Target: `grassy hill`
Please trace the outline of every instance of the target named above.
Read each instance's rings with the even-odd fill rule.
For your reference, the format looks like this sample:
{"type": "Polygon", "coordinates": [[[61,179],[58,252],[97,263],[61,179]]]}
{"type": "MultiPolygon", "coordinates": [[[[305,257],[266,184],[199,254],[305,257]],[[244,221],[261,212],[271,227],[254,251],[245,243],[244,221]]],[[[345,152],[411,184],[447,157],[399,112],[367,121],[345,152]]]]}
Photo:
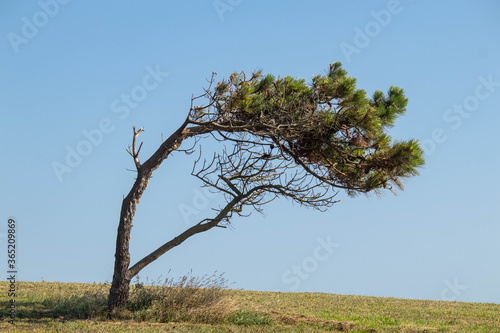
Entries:
{"type": "Polygon", "coordinates": [[[1,321],[0,331],[15,332],[206,332],[322,332],[327,331],[362,332],[500,332],[500,305],[494,304],[451,302],[337,295],[316,293],[290,293],[229,290],[214,288],[186,288],[132,285],[130,305],[118,320],[106,320],[105,304],[109,285],[101,284],[58,283],[44,282],[16,282],[16,300],[17,316],[15,326],[8,323],[9,318],[6,306],[9,302],[7,282],[0,282],[1,321]]]}

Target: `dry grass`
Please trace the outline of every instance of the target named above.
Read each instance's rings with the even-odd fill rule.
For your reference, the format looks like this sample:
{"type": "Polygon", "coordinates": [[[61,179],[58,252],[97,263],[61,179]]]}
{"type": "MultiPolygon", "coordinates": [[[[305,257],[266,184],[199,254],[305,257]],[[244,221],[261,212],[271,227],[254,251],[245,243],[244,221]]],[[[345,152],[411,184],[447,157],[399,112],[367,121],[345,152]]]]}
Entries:
{"type": "Polygon", "coordinates": [[[218,275],[214,274],[210,276],[206,275],[200,278],[193,277],[191,273],[176,280],[167,278],[162,282],[158,281],[154,283],[141,283],[138,277],[135,284],[131,288],[129,303],[126,310],[121,314],[121,318],[132,319],[140,321],[173,322],[191,322],[213,324],[223,322],[232,309],[231,299],[223,294],[228,284],[222,273],[218,275]]]}
{"type": "MultiPolygon", "coordinates": [[[[110,285],[102,284],[53,283],[43,282],[18,282],[16,300],[18,316],[15,326],[8,324],[5,306],[1,309],[0,331],[23,332],[159,332],[164,331],[187,332],[322,332],[326,331],[371,332],[500,332],[500,305],[488,304],[414,300],[307,293],[286,293],[225,290],[225,281],[221,276],[215,276],[199,278],[187,276],[176,281],[170,280],[148,284],[137,281],[131,288],[131,297],[127,310],[122,313],[120,320],[106,321],[106,300],[110,285]]],[[[7,292],[0,292],[0,302],[5,305],[8,301],[7,292]]],[[[0,282],[0,290],[7,291],[7,282],[0,282]]]]}

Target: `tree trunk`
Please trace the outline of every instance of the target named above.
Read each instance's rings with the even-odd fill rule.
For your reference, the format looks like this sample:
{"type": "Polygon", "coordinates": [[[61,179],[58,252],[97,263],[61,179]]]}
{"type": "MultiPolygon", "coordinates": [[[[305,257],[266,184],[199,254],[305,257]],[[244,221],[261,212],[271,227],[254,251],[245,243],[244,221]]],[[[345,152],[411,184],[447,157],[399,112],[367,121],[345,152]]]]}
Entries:
{"type": "Polygon", "coordinates": [[[113,282],[108,298],[108,318],[114,318],[117,312],[118,312],[126,308],[129,296],[130,281],[125,278],[121,277],[119,278],[113,278],[113,282]]]}
{"type": "Polygon", "coordinates": [[[149,182],[149,180],[152,174],[168,156],[171,152],[177,149],[181,144],[183,140],[189,137],[210,132],[210,130],[205,128],[200,127],[186,128],[188,121],[186,120],[183,125],[172,134],[168,139],[164,141],[153,155],[145,162],[141,165],[137,163],[137,178],[132,188],[128,194],[123,200],[121,210],[117,234],[114,271],[112,283],[108,299],[108,317],[112,318],[117,312],[124,309],[127,303],[129,295],[129,285],[134,274],[129,271],[130,261],[129,245],[132,223],[138,203],[149,182]]]}
{"type": "Polygon", "coordinates": [[[137,178],[129,194],[123,199],[117,236],[115,255],[115,261],[113,279],[108,300],[108,312],[110,317],[114,316],[116,312],[124,309],[127,303],[129,294],[129,285],[131,278],[128,270],[130,262],[129,244],[133,218],[135,214],[136,207],[142,194],[147,186],[152,172],[145,174],[140,170],[137,175],[137,178]]]}

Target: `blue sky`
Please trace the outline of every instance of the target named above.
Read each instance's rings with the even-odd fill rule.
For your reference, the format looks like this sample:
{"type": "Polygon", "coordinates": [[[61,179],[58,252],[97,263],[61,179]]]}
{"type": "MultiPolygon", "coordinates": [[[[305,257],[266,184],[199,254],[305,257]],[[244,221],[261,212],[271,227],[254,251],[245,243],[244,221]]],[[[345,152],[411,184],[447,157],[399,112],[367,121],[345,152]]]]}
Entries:
{"type": "MultiPolygon", "coordinates": [[[[397,139],[419,138],[426,149],[426,164],[420,176],[406,181],[406,190],[397,196],[391,195],[350,198],[342,191],[337,196],[342,201],[324,213],[298,207],[283,199],[270,204],[263,214],[233,220],[233,229],[217,229],[193,237],[140,272],[141,279],[183,275],[192,269],[195,276],[221,271],[237,288],[256,290],[311,291],[345,294],[500,303],[500,253],[499,156],[494,136],[499,127],[500,83],[500,3],[494,0],[441,2],[420,0],[380,1],[249,1],[241,0],[117,2],[44,0],[38,1],[3,1],[0,7],[0,114],[2,151],[0,200],[3,224],[0,230],[1,247],[6,248],[7,217],[14,216],[18,223],[18,278],[27,281],[100,282],[111,281],[117,223],[122,197],[128,192],[134,180],[133,161],[124,149],[131,143],[132,126],[144,127],[142,160],[153,153],[164,138],[181,124],[189,108],[191,95],[200,94],[213,70],[222,78],[235,71],[261,69],[265,72],[307,78],[325,71],[329,64],[338,60],[369,94],[395,85],[404,88],[409,99],[407,114],[398,120],[390,135],[397,139]],[[54,165],[67,165],[63,173],[54,171],[54,165]]],[[[190,174],[193,158],[176,152],[156,172],[138,207],[130,244],[133,263],[195,222],[209,216],[211,205],[218,206],[221,198],[199,195],[199,184],[190,174]]],[[[6,272],[6,253],[0,265],[6,272]]]]}

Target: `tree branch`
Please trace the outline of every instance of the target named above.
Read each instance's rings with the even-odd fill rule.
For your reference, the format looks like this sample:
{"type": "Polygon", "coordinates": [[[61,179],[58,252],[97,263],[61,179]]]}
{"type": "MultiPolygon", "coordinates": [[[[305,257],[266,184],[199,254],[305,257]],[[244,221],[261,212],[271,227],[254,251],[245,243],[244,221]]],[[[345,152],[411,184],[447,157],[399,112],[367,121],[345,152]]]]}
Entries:
{"type": "Polygon", "coordinates": [[[145,129],[142,127],[138,130],[136,130],[135,126],[133,126],[133,130],[134,134],[132,144],[132,150],[130,150],[130,145],[127,151],[133,158],[136,166],[136,168],[138,172],[141,166],[138,156],[142,147],[143,142],[141,142],[138,149],[136,149],[136,144],[138,135],[145,129]]]}
{"type": "Polygon", "coordinates": [[[127,277],[131,279],[141,271],[145,267],[165,253],[171,249],[179,245],[192,236],[199,233],[210,230],[214,227],[219,227],[219,222],[226,218],[231,211],[239,202],[245,198],[245,194],[234,198],[223,208],[215,218],[209,219],[207,223],[203,223],[201,222],[188,229],[173,239],[159,247],[159,248],[149,254],[134,265],[128,270],[127,277]]]}

